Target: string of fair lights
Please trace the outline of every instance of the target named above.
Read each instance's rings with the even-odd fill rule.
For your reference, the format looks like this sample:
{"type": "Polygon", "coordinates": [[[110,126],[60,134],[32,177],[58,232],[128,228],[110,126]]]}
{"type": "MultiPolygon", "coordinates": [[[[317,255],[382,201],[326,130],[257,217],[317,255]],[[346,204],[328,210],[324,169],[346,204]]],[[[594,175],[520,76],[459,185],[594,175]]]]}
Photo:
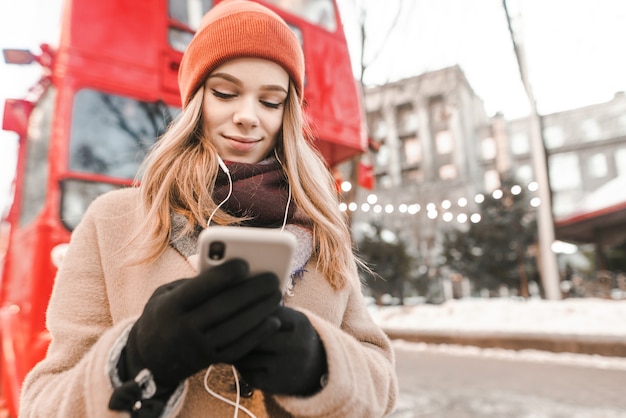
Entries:
{"type": "MultiPolygon", "coordinates": [[[[386,203],[379,202],[377,194],[371,193],[366,197],[366,201],[359,205],[357,202],[340,202],[340,210],[343,212],[347,211],[354,212],[359,210],[364,213],[372,212],[376,214],[386,213],[391,214],[397,210],[400,214],[415,215],[422,211],[422,206],[418,203],[402,203],[396,206],[390,203],[386,203]]],[[[453,207],[453,203],[450,199],[445,199],[438,204],[431,202],[425,205],[426,215],[430,220],[435,220],[441,215],[441,219],[445,222],[451,222],[456,219],[458,223],[463,224],[469,222],[476,223],[480,222],[482,218],[480,214],[475,212],[470,214],[463,212],[455,214],[452,211],[453,207]]],[[[468,198],[462,197],[457,199],[456,204],[461,210],[468,207],[469,202],[468,198]]],[[[523,190],[522,185],[513,185],[510,189],[511,195],[519,195],[523,190]]],[[[492,197],[497,200],[504,196],[504,191],[499,188],[490,193],[492,197]]],[[[535,196],[530,199],[529,203],[531,207],[535,208],[539,207],[541,203],[540,198],[535,196]]],[[[346,193],[352,189],[352,185],[348,180],[341,183],[341,190],[346,193]]],[[[478,193],[473,197],[474,203],[481,204],[485,199],[484,193],[478,193]]],[[[539,187],[537,182],[533,181],[526,186],[527,190],[531,192],[536,192],[539,187]]]]}

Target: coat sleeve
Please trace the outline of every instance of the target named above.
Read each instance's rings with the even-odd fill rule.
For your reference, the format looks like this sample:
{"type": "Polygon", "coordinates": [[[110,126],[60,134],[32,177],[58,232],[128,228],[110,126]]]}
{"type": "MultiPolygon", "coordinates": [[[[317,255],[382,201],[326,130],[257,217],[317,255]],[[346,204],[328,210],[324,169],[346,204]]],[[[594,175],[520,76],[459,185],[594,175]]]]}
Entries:
{"type": "Polygon", "coordinates": [[[51,341],[45,358],[36,365],[27,375],[22,387],[19,418],[50,417],[97,417],[102,418],[125,417],[129,414],[108,410],[108,402],[114,388],[107,372],[113,347],[124,331],[133,323],[136,318],[126,318],[114,324],[110,312],[106,284],[101,261],[96,216],[96,200],[87,212],[82,222],[73,232],[67,254],[56,277],[47,312],[46,324],[51,336],[51,341]]]}
{"type": "Polygon", "coordinates": [[[326,351],[328,366],[328,383],[320,392],[310,397],[299,397],[277,396],[273,398],[281,408],[298,417],[379,418],[390,414],[395,407],[398,391],[394,354],[389,339],[371,317],[360,289],[356,284],[348,285],[349,294],[340,327],[325,319],[319,314],[312,312],[312,308],[297,308],[305,313],[319,334],[326,351]]]}

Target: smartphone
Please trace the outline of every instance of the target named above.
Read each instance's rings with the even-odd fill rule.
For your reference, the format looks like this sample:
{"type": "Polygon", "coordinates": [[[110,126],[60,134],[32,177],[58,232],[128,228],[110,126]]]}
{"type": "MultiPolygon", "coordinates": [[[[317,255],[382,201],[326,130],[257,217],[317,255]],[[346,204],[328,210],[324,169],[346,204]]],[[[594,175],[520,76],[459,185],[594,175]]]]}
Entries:
{"type": "Polygon", "coordinates": [[[210,226],[201,232],[198,239],[199,271],[219,265],[230,259],[241,258],[248,262],[251,274],[266,272],[273,272],[279,278],[282,291],[286,291],[290,281],[293,256],[296,246],[296,238],[292,233],[276,229],[230,226],[210,226]]]}

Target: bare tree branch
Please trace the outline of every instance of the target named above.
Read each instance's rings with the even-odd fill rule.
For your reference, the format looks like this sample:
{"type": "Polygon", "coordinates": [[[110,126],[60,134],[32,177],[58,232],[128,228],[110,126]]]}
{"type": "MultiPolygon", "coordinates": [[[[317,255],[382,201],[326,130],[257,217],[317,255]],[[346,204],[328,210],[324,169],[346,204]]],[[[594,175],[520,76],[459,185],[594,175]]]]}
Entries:
{"type": "Polygon", "coordinates": [[[368,64],[370,64],[378,59],[379,56],[384,49],[386,45],[390,38],[391,33],[397,24],[403,8],[404,0],[400,0],[400,3],[393,20],[389,27],[388,27],[386,32],[383,38],[383,41],[380,45],[377,51],[376,51],[368,64]]]}

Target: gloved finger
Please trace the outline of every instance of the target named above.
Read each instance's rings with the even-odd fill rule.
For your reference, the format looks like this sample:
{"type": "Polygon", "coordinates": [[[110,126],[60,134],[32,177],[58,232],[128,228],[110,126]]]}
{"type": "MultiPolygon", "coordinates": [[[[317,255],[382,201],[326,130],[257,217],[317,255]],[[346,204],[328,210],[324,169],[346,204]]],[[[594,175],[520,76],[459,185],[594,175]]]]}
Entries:
{"type": "MultiPolygon", "coordinates": [[[[281,328],[280,328],[268,338],[260,342],[255,348],[254,353],[260,355],[278,354],[287,350],[291,350],[296,349],[296,346],[300,344],[300,341],[292,341],[294,337],[293,333],[284,331],[281,323],[281,328]]],[[[280,321],[276,317],[276,320],[280,321]]]]}
{"type": "MultiPolygon", "coordinates": [[[[280,357],[273,353],[260,350],[258,344],[254,349],[236,361],[236,368],[245,375],[246,373],[258,375],[260,373],[267,373],[274,369],[274,364],[278,362],[280,364],[280,357]]],[[[284,362],[281,363],[284,367],[284,362]]]]}
{"type": "Polygon", "coordinates": [[[155,290],[152,296],[152,297],[156,297],[172,291],[174,289],[182,285],[183,285],[191,279],[185,278],[183,278],[160,286],[155,290]]]}
{"type": "Polygon", "coordinates": [[[279,306],[280,299],[282,298],[277,277],[270,273],[266,273],[251,277],[236,285],[223,290],[212,298],[207,300],[188,313],[191,322],[201,331],[207,330],[222,322],[226,321],[240,313],[251,309],[253,305],[262,304],[264,308],[257,307],[255,311],[248,313],[248,316],[258,314],[259,320],[264,318],[279,306]]]}
{"type": "MultiPolygon", "coordinates": [[[[279,291],[247,305],[245,309],[240,310],[234,313],[230,316],[224,317],[218,320],[214,318],[207,319],[201,310],[194,310],[194,316],[188,320],[193,321],[192,326],[200,331],[207,344],[227,345],[230,342],[249,332],[269,317],[276,308],[280,302],[281,296],[279,291]]],[[[275,319],[279,324],[279,320],[275,319]]]]}
{"type": "Polygon", "coordinates": [[[266,339],[278,330],[280,323],[276,318],[268,317],[258,325],[243,335],[238,339],[231,342],[225,345],[218,347],[216,352],[220,357],[222,362],[232,363],[248,354],[250,352],[262,341],[266,339]]]}
{"type": "Polygon", "coordinates": [[[307,317],[303,313],[285,306],[281,306],[272,314],[280,320],[281,324],[281,330],[286,331],[292,331],[297,328],[310,323],[307,317]]]}
{"type": "Polygon", "coordinates": [[[248,264],[245,260],[239,259],[233,259],[201,272],[196,276],[183,285],[178,287],[171,292],[173,297],[180,305],[184,309],[190,309],[207,300],[213,295],[220,292],[222,290],[245,280],[248,275],[248,264]]]}

